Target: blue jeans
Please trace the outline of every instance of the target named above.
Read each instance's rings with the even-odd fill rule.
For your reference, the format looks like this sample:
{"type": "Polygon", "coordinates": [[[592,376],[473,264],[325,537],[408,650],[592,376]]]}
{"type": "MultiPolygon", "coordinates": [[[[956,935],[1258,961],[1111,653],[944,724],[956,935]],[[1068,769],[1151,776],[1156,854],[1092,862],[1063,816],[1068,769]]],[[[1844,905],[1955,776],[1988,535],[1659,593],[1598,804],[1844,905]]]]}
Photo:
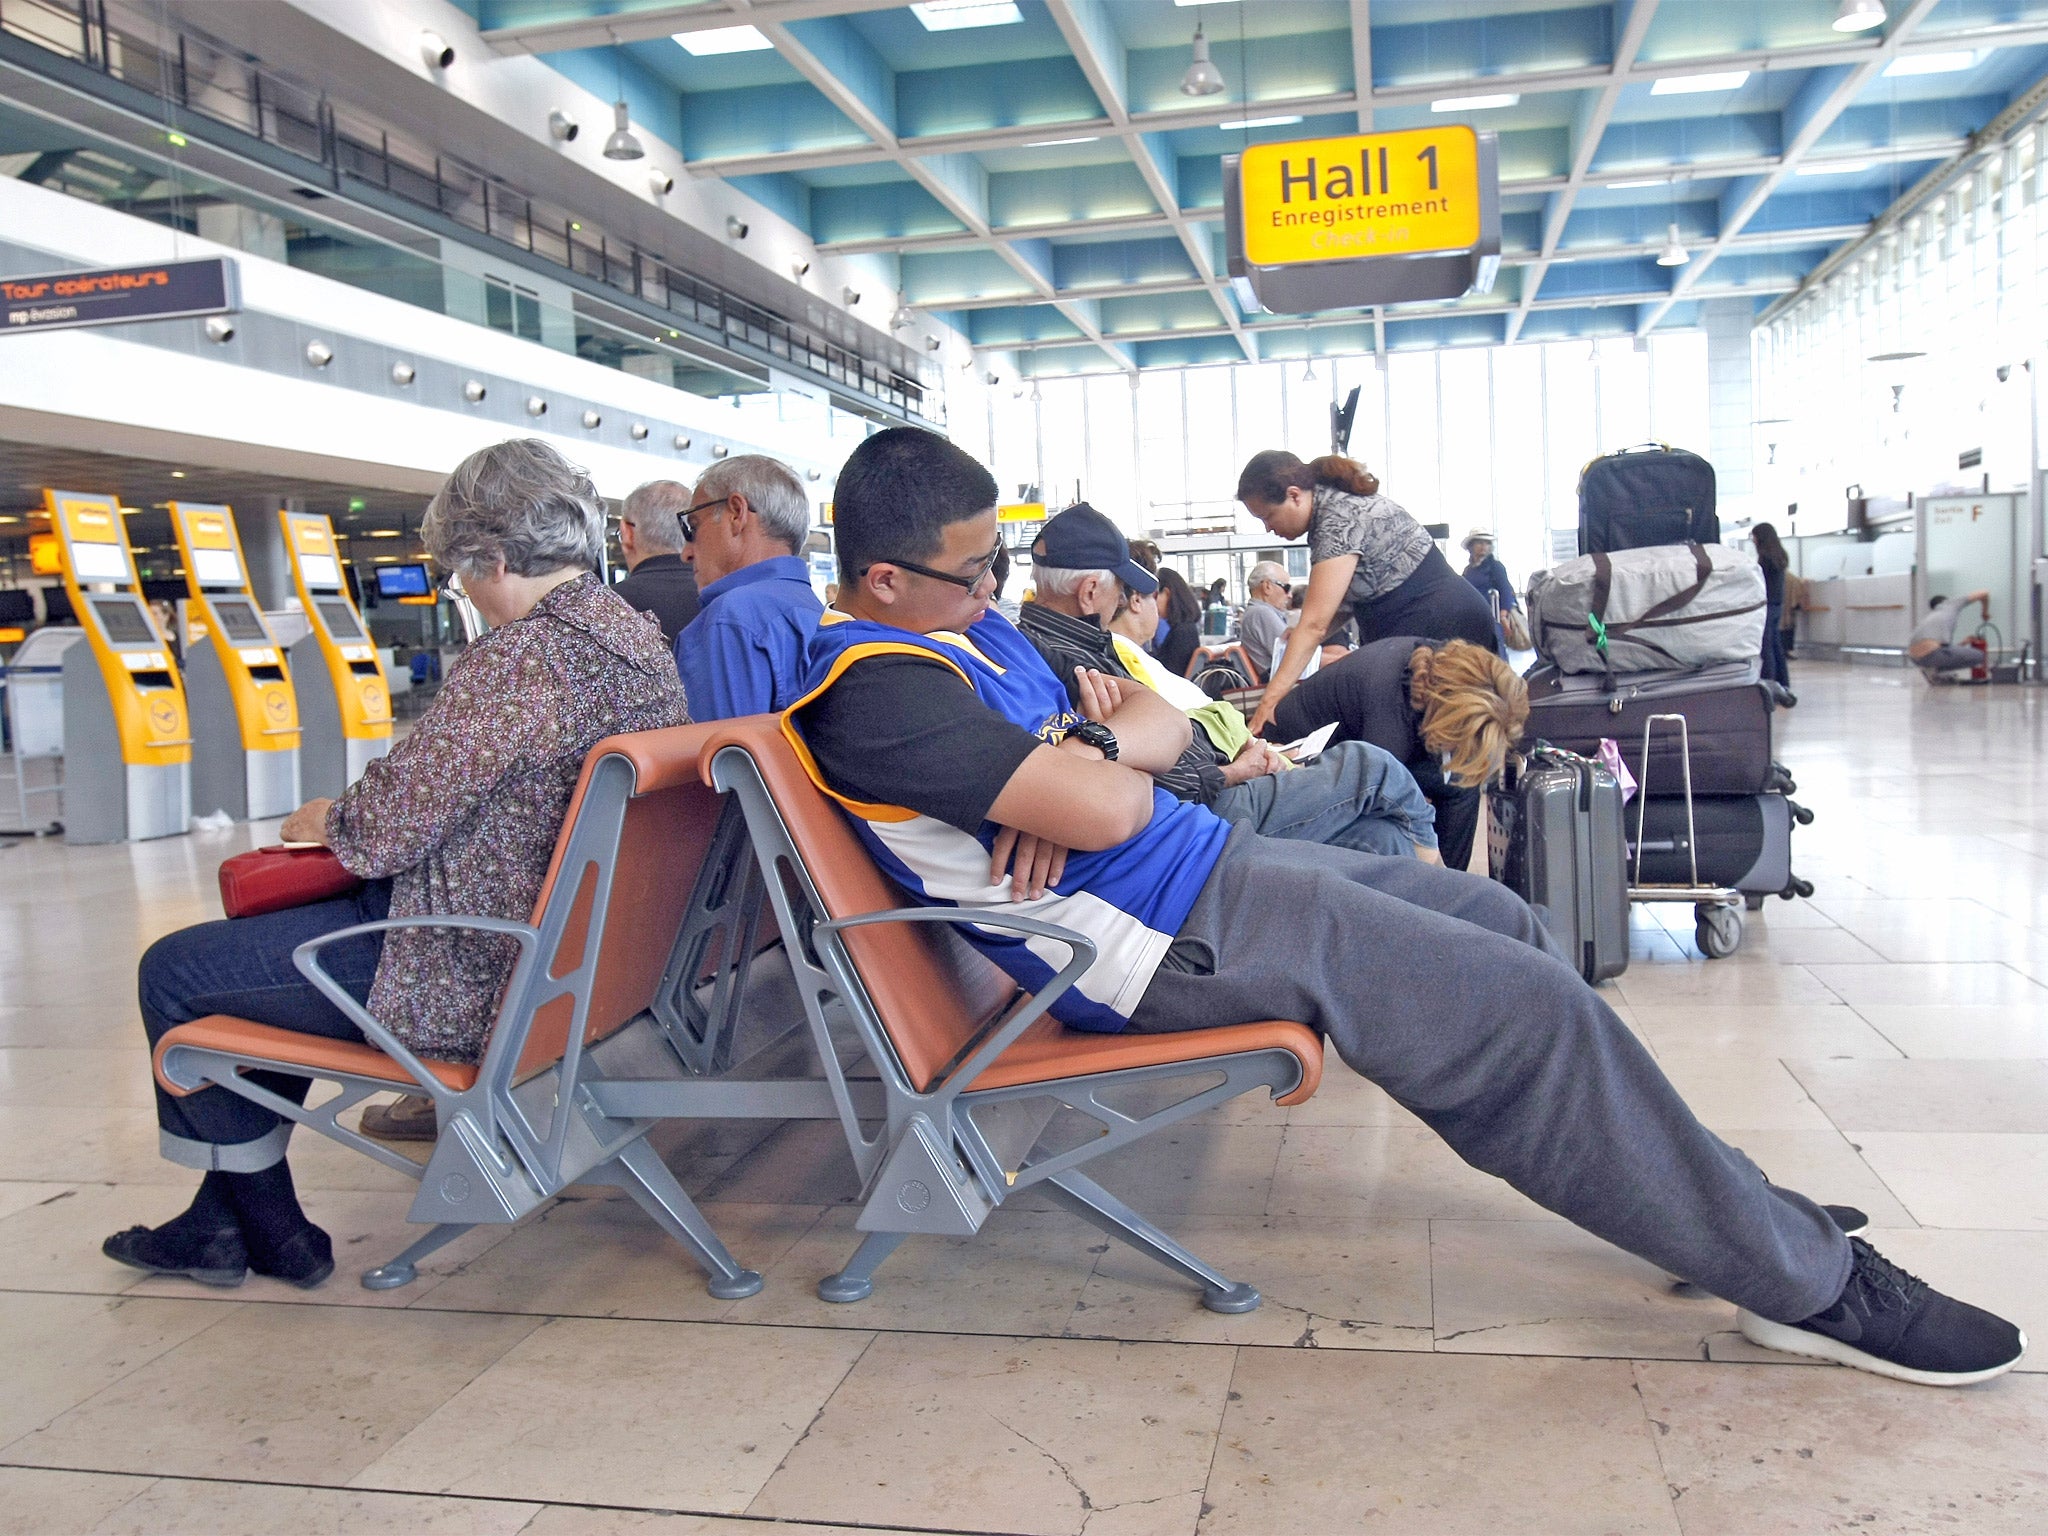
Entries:
{"type": "Polygon", "coordinates": [[[1219,816],[1267,837],[1313,842],[1386,855],[1411,856],[1417,846],[1436,848],[1435,811],[1409,771],[1385,750],[1357,740],[1331,743],[1314,763],[1226,788],[1211,806],[1219,816]]]}
{"type": "MultiPolygon", "coordinates": [[[[137,971],[140,1009],[152,1053],[161,1037],[176,1026],[214,1013],[312,1035],[359,1042],[361,1032],[295,968],[291,952],[304,941],[387,916],[390,882],[372,881],[350,896],[253,917],[201,923],[163,937],[147,950],[137,971]]],[[[271,1110],[215,1085],[179,1098],[156,1085],[161,1156],[184,1166],[241,1173],[261,1171],[283,1159],[292,1124],[271,1110]]],[[[321,966],[357,1001],[366,1002],[381,953],[381,933],[339,941],[320,953],[321,966]]],[[[305,1078],[258,1071],[249,1078],[281,1096],[303,1104],[310,1083],[305,1078]]]]}

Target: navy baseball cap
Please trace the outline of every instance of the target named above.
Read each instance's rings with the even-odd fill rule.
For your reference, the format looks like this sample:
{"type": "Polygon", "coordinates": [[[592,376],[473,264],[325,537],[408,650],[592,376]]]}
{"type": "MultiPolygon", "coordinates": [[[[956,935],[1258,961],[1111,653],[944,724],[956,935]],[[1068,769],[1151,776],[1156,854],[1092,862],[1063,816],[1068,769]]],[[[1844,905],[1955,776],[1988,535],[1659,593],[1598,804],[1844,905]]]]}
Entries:
{"type": "Polygon", "coordinates": [[[1131,557],[1125,535],[1108,517],[1084,502],[1071,506],[1047,521],[1032,547],[1033,564],[1068,570],[1110,570],[1126,588],[1141,594],[1152,594],[1159,588],[1157,579],[1131,557]]]}

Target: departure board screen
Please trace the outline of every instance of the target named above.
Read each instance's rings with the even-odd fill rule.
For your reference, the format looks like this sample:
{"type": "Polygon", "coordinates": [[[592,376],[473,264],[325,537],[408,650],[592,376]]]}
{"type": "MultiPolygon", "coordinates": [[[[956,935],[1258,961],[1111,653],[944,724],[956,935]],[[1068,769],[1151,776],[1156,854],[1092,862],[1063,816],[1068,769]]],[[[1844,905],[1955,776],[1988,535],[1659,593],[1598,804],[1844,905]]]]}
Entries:
{"type": "Polygon", "coordinates": [[[267,646],[271,644],[270,637],[251,604],[243,600],[231,598],[215,598],[212,603],[213,611],[227,640],[236,645],[267,646]]]}
{"type": "Polygon", "coordinates": [[[149,645],[158,643],[158,638],[145,612],[137,600],[131,597],[92,597],[90,603],[110,641],[116,645],[149,645]]]}
{"type": "Polygon", "coordinates": [[[337,642],[350,643],[363,640],[363,634],[348,604],[340,601],[318,601],[316,606],[329,633],[337,642]]]}

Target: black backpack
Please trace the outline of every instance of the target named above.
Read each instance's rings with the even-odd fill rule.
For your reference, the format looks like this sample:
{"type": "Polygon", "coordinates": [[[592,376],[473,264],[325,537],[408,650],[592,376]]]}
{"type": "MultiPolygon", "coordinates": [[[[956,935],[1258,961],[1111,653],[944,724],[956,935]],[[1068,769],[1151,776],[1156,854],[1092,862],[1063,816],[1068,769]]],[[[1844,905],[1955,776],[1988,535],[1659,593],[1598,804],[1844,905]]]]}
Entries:
{"type": "Polygon", "coordinates": [[[1580,519],[1578,543],[1580,555],[1673,544],[1722,542],[1716,508],[1716,476],[1710,462],[1688,451],[1650,442],[1594,459],[1582,471],[1578,489],[1580,519]]]}

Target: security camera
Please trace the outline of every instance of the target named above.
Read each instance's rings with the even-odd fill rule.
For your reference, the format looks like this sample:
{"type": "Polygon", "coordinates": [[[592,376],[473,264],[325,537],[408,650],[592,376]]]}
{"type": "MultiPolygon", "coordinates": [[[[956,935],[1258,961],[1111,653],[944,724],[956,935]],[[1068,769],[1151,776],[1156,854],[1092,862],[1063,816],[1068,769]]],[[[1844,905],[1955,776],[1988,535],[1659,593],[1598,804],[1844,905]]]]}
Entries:
{"type": "Polygon", "coordinates": [[[218,344],[224,344],[233,338],[236,332],[236,328],[232,320],[222,315],[214,315],[205,321],[204,330],[208,339],[218,344]]]}
{"type": "Polygon", "coordinates": [[[430,70],[445,70],[452,66],[456,56],[453,47],[439,34],[430,30],[423,30],[418,36],[418,45],[421,58],[430,70]]]}
{"type": "Polygon", "coordinates": [[[809,261],[800,259],[791,262],[791,271],[794,278],[800,280],[808,274],[812,265],[809,261]]]}
{"type": "Polygon", "coordinates": [[[673,191],[675,184],[674,176],[657,169],[650,172],[649,183],[651,192],[657,197],[665,196],[673,191]]]}
{"type": "Polygon", "coordinates": [[[942,345],[940,338],[929,336],[925,340],[925,347],[928,352],[936,352],[940,350],[942,345]]]}
{"type": "Polygon", "coordinates": [[[550,110],[547,121],[550,136],[558,142],[574,142],[580,131],[580,124],[560,107],[550,110]]]}
{"type": "Polygon", "coordinates": [[[1996,370],[1996,379],[2002,384],[2008,381],[2011,371],[2011,364],[2000,364],[1996,370]]]}
{"type": "Polygon", "coordinates": [[[742,240],[746,238],[749,232],[749,225],[737,217],[729,215],[725,223],[726,231],[729,238],[736,240],[742,240]]]}
{"type": "Polygon", "coordinates": [[[843,287],[842,294],[845,304],[849,307],[857,306],[861,301],[861,292],[850,285],[843,287]]]}

